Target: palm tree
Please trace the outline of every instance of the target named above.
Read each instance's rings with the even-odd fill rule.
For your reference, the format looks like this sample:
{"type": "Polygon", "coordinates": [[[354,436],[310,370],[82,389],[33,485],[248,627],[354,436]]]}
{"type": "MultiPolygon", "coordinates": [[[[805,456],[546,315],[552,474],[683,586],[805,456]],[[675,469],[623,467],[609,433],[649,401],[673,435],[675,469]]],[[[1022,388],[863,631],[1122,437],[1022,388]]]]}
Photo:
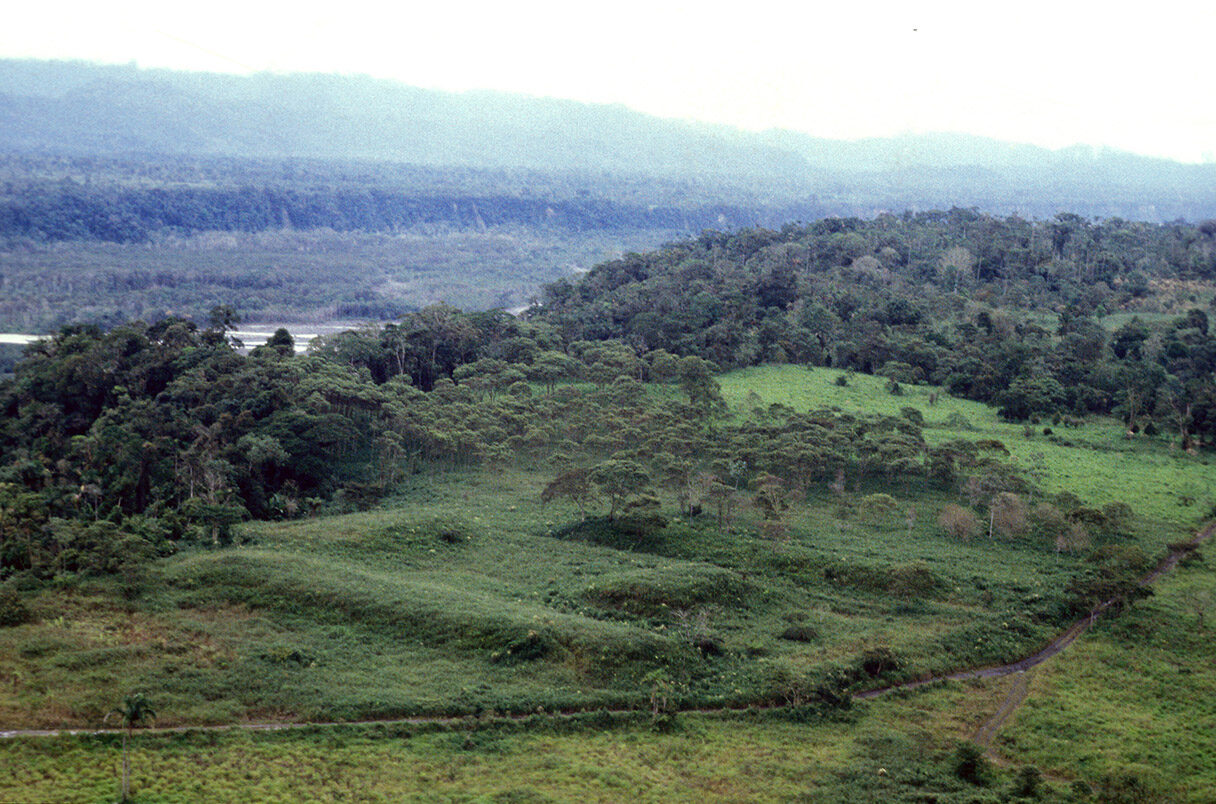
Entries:
{"type": "Polygon", "coordinates": [[[155,719],[156,713],[149,702],[142,693],[134,693],[124,697],[121,705],[110,712],[106,717],[117,716],[121,721],[124,728],[122,745],[123,751],[123,766],[122,775],[121,802],[127,802],[130,798],[130,769],[128,747],[128,740],[136,726],[155,719]]]}

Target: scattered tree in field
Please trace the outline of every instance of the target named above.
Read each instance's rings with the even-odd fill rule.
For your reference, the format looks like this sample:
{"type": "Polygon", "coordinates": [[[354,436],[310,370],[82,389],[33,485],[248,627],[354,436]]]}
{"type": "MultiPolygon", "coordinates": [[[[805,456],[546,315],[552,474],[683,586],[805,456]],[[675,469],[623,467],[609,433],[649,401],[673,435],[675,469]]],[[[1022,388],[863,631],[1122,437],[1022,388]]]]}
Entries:
{"type": "Polygon", "coordinates": [[[666,452],[662,452],[654,456],[653,462],[657,469],[659,477],[658,483],[662,488],[670,490],[675,496],[682,515],[690,515],[695,475],[692,461],[682,458],[677,458],[666,452]]]}
{"type": "Polygon", "coordinates": [[[1055,545],[1057,552],[1075,553],[1089,548],[1092,543],[1089,532],[1080,522],[1068,522],[1066,527],[1057,535],[1055,545]]]}
{"type": "Polygon", "coordinates": [[[541,496],[542,504],[547,504],[558,498],[563,497],[567,498],[578,508],[581,519],[586,519],[586,508],[595,499],[595,491],[590,470],[582,468],[575,468],[560,474],[543,489],[541,496]]]}
{"type": "Polygon", "coordinates": [[[774,475],[767,473],[762,473],[755,480],[756,490],[753,503],[766,521],[779,521],[785,511],[789,508],[788,491],[783,481],[774,475]]]}
{"type": "Polygon", "coordinates": [[[589,477],[601,494],[609,500],[609,519],[613,520],[621,506],[631,497],[639,494],[649,485],[651,478],[644,468],[635,461],[611,459],[603,462],[592,468],[589,477]]]}
{"type": "Polygon", "coordinates": [[[734,487],[723,482],[715,475],[706,474],[701,476],[702,494],[704,499],[712,503],[716,509],[718,524],[723,530],[729,531],[731,520],[736,503],[736,491],[734,487]]]}
{"type": "Polygon", "coordinates": [[[835,475],[834,479],[828,483],[828,488],[831,493],[837,497],[842,497],[846,490],[846,483],[845,474],[843,468],[838,468],[835,475]]]}
{"type": "Polygon", "coordinates": [[[1003,538],[1011,539],[1022,536],[1026,533],[1028,526],[1028,513],[1025,501],[1018,495],[1007,492],[1001,492],[994,496],[990,504],[989,539],[998,534],[1003,538]]]}
{"type": "Polygon", "coordinates": [[[1105,518],[1107,528],[1112,532],[1118,534],[1125,534],[1135,521],[1135,513],[1131,506],[1121,501],[1115,501],[1102,507],[1102,512],[1105,518]]]}
{"type": "Polygon", "coordinates": [[[122,761],[121,802],[130,801],[130,782],[129,739],[132,735],[133,729],[155,719],[156,713],[150,703],[142,693],[134,693],[124,697],[121,705],[110,712],[106,717],[115,716],[120,720],[124,730],[122,746],[123,757],[122,761]]]}
{"type": "Polygon", "coordinates": [[[1058,551],[1060,543],[1060,539],[1067,531],[1069,524],[1065,515],[1053,504],[1044,502],[1034,506],[1029,515],[1029,523],[1034,533],[1044,544],[1054,546],[1058,551]]]}
{"type": "Polygon", "coordinates": [[[945,533],[953,538],[968,542],[975,534],[978,528],[978,522],[972,510],[957,504],[948,504],[940,511],[937,521],[938,525],[945,533]]]}

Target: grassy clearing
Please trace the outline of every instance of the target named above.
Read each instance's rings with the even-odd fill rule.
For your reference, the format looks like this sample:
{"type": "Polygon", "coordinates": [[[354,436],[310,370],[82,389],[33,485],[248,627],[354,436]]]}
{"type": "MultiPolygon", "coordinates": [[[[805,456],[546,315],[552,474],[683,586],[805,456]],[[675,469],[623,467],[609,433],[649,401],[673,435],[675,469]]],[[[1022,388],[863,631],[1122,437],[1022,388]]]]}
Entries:
{"type": "MultiPolygon", "coordinates": [[[[686,727],[671,735],[657,736],[643,726],[568,734],[509,734],[465,731],[404,737],[354,733],[283,738],[248,734],[187,738],[139,737],[132,761],[139,802],[268,801],[621,801],[691,801],[708,797],[739,800],[756,798],[761,779],[767,800],[788,800],[810,789],[848,755],[850,737],[829,732],[812,736],[794,724],[730,722],[689,718],[686,727]]],[[[95,802],[113,796],[119,747],[94,741],[29,742],[0,745],[0,763],[17,770],[0,781],[0,799],[13,802],[95,802]]]]}
{"type": "Polygon", "coordinates": [[[848,387],[836,386],[836,379],[844,372],[788,366],[762,366],[721,375],[722,394],[732,409],[741,412],[750,409],[748,393],[755,392],[763,405],[782,404],[800,410],[835,407],[844,412],[898,416],[904,406],[919,410],[926,423],[925,437],[933,444],[957,438],[992,438],[1001,441],[1021,468],[1042,472],[1042,487],[1049,492],[1070,491],[1089,503],[1101,505],[1118,500],[1129,503],[1141,518],[1152,523],[1143,536],[1159,546],[1193,529],[1200,517],[1216,499],[1216,473],[1206,455],[1192,456],[1173,448],[1167,436],[1125,438],[1125,428],[1114,420],[1092,419],[1079,428],[1049,425],[1054,432],[1050,437],[1043,435],[1043,425],[1028,427],[1002,421],[992,407],[948,396],[939,387],[903,385],[903,395],[895,396],[885,391],[886,379],[867,375],[848,375],[848,387]],[[949,423],[965,419],[971,429],[949,423]],[[928,402],[931,392],[939,395],[936,404],[928,402]]]}
{"type": "Polygon", "coordinates": [[[0,693],[5,725],[90,725],[131,688],[156,693],[165,723],[212,723],[254,718],[347,719],[470,711],[644,705],[648,691],[638,682],[656,663],[672,668],[678,700],[704,705],[795,698],[825,672],[853,668],[866,650],[886,646],[901,657],[902,672],[911,675],[1012,658],[1041,642],[1051,630],[1034,613],[1064,585],[1079,559],[1021,545],[955,542],[936,533],[930,516],[914,525],[835,518],[830,501],[812,499],[791,520],[791,539],[776,543],[753,534],[757,514],[745,511],[729,536],[710,522],[671,525],[647,551],[625,550],[547,534],[577,515],[558,506],[543,511],[534,501],[546,477],[516,469],[462,476],[417,477],[392,509],[247,528],[253,546],[180,554],[159,564],[142,597],[122,601],[106,584],[87,586],[68,596],[49,591],[36,600],[37,622],[0,631],[0,670],[12,683],[0,693]]]}

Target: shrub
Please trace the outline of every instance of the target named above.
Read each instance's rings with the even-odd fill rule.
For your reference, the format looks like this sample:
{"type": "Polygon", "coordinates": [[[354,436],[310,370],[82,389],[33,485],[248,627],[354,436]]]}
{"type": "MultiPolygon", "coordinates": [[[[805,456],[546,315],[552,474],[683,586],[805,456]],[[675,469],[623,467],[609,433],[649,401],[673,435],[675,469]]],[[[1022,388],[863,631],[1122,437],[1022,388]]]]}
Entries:
{"type": "Polygon", "coordinates": [[[912,383],[916,381],[916,372],[913,366],[905,362],[895,361],[890,361],[883,366],[880,374],[894,381],[904,383],[912,383]]]}
{"type": "Polygon", "coordinates": [[[792,625],[784,630],[780,636],[783,640],[806,643],[814,641],[818,639],[820,635],[818,631],[814,627],[807,625],[792,625]]]}
{"type": "Polygon", "coordinates": [[[971,431],[976,429],[963,414],[956,412],[952,412],[945,421],[945,425],[949,428],[958,430],[971,431]]]}
{"type": "Polygon", "coordinates": [[[848,376],[844,375],[838,375],[834,382],[836,386],[841,387],[847,387],[849,384],[848,376]]]}
{"type": "Polygon", "coordinates": [[[526,634],[511,641],[501,649],[491,653],[491,661],[495,663],[509,664],[540,659],[544,657],[552,650],[553,646],[545,637],[533,630],[529,630],[526,634]]]}
{"type": "Polygon", "coordinates": [[[16,591],[11,589],[0,589],[0,627],[16,626],[29,622],[32,618],[32,614],[16,591]]]}
{"type": "Polygon", "coordinates": [[[440,516],[436,516],[426,524],[426,528],[432,531],[439,540],[448,544],[458,544],[468,541],[470,537],[469,529],[466,523],[459,519],[440,516]]]}
{"type": "Polygon", "coordinates": [[[671,569],[647,568],[603,575],[583,592],[583,596],[593,602],[616,607],[635,614],[654,615],[711,603],[734,607],[751,587],[734,573],[716,566],[691,569],[671,569]]]}
{"type": "Polygon", "coordinates": [[[994,531],[1007,539],[1024,536],[1028,529],[1027,505],[1019,495],[1003,492],[997,495],[992,502],[992,518],[994,531]]]}
{"type": "Polygon", "coordinates": [[[978,522],[975,515],[969,508],[956,504],[949,504],[943,508],[938,517],[937,524],[946,534],[954,538],[966,541],[971,539],[976,533],[978,526],[978,522]]]}
{"type": "Polygon", "coordinates": [[[943,587],[941,579],[922,561],[882,568],[859,564],[836,564],[824,568],[824,578],[834,583],[873,592],[881,592],[906,597],[921,597],[943,587]]]}
{"type": "Polygon", "coordinates": [[[1006,455],[1010,454],[1008,448],[1000,440],[994,439],[979,439],[974,442],[977,449],[998,452],[1006,455]]]}
{"type": "Polygon", "coordinates": [[[1058,536],[1066,530],[1068,524],[1064,515],[1056,506],[1049,503],[1040,503],[1033,508],[1029,515],[1030,523],[1035,533],[1047,544],[1053,544],[1058,536]]]}
{"type": "Polygon", "coordinates": [[[1080,522],[1070,522],[1062,533],[1056,536],[1055,545],[1057,551],[1073,553],[1089,548],[1092,543],[1089,532],[1080,522]]]}
{"type": "Polygon", "coordinates": [[[861,517],[872,523],[878,523],[899,510],[898,504],[894,497],[884,493],[875,493],[863,497],[858,504],[858,512],[861,517]]]}
{"type": "Polygon", "coordinates": [[[859,659],[857,663],[857,669],[866,676],[873,679],[897,670],[902,666],[902,662],[888,647],[877,647],[866,650],[859,659]]]}
{"type": "Polygon", "coordinates": [[[990,774],[990,765],[982,749],[973,743],[962,743],[955,749],[953,763],[953,772],[956,777],[972,784],[981,786],[986,784],[990,774]]]}
{"type": "Polygon", "coordinates": [[[1082,506],[1082,501],[1075,494],[1065,491],[1055,495],[1055,504],[1059,509],[1067,514],[1082,506]]]}
{"type": "Polygon", "coordinates": [[[1105,517],[1108,529],[1111,533],[1124,534],[1134,521],[1135,515],[1131,506],[1121,501],[1115,501],[1103,507],[1102,512],[1105,517]]]}
{"type": "Polygon", "coordinates": [[[1036,766],[1024,766],[1018,770],[1014,777],[1012,792],[1013,796],[1032,798],[1038,797],[1042,781],[1042,774],[1036,766]]]}
{"type": "Polygon", "coordinates": [[[904,597],[919,597],[929,594],[943,586],[941,579],[923,562],[918,561],[913,563],[894,566],[888,572],[888,589],[891,593],[904,597]]]}

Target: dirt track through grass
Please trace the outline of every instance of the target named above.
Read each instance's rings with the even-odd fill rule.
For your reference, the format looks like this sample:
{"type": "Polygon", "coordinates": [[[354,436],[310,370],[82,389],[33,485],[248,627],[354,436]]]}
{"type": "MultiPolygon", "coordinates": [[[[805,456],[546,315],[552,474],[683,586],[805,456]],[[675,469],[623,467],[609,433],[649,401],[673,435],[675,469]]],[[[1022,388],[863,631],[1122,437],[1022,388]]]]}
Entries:
{"type": "Polygon", "coordinates": [[[1023,671],[1016,674],[1014,682],[1004,701],[994,715],[982,724],[973,737],[972,741],[988,750],[993,740],[1000,729],[1021,703],[1025,701],[1028,694],[1028,675],[1033,671],[1023,671]]]}

